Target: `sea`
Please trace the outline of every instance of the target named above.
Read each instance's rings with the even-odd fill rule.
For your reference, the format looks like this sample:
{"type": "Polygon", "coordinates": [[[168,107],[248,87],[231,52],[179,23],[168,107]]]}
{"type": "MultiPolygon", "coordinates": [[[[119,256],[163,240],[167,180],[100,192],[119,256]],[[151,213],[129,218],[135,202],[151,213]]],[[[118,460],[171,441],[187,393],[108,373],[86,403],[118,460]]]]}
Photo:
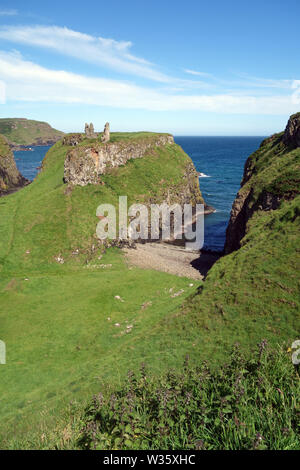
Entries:
{"type": "Polygon", "coordinates": [[[204,249],[215,251],[222,251],[224,247],[227,226],[229,221],[232,204],[240,187],[245,162],[249,155],[255,151],[265,137],[184,137],[176,136],[175,141],[192,159],[197,171],[203,175],[199,177],[200,188],[203,196],[206,203],[214,208],[215,212],[205,217],[204,226],[204,249]]]}
{"type": "MultiPolygon", "coordinates": [[[[175,141],[192,159],[199,175],[199,181],[202,194],[207,204],[214,207],[215,212],[205,217],[205,234],[204,249],[221,252],[224,247],[226,228],[229,220],[231,208],[242,179],[244,165],[247,157],[257,149],[264,137],[199,137],[175,136],[175,141]]],[[[22,175],[30,180],[34,179],[38,172],[44,157],[50,147],[46,146],[33,147],[31,151],[22,151],[14,152],[17,166],[22,175]]]]}

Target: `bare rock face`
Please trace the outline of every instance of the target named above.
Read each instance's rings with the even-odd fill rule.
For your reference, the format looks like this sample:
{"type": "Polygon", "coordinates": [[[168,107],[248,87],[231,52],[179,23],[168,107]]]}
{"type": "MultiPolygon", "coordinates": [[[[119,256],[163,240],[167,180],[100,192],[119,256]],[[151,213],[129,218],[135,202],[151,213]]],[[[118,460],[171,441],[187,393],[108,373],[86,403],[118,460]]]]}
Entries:
{"type": "Polygon", "coordinates": [[[17,190],[29,183],[19,172],[15,162],[13,153],[9,146],[8,142],[4,136],[0,135],[0,196],[17,190]]]}
{"type": "Polygon", "coordinates": [[[101,142],[104,143],[105,143],[109,142],[110,138],[110,126],[108,122],[105,125],[103,134],[101,138],[101,142]]]}
{"type": "Polygon", "coordinates": [[[288,146],[292,148],[295,148],[300,147],[300,113],[299,113],[292,115],[289,120],[286,127],[283,138],[283,143],[288,146]]]}
{"type": "Polygon", "coordinates": [[[118,167],[125,164],[130,159],[142,158],[152,148],[174,143],[174,138],[170,135],[159,135],[140,141],[123,141],[111,143],[97,144],[93,146],[81,146],[71,150],[67,154],[64,169],[64,179],[65,183],[82,186],[89,184],[99,184],[101,181],[100,176],[106,173],[112,168],[118,167]]]}
{"type": "Polygon", "coordinates": [[[241,190],[237,195],[232,207],[230,219],[227,229],[226,234],[225,253],[228,254],[240,248],[240,241],[245,237],[247,223],[253,215],[255,211],[260,210],[268,211],[271,210],[275,210],[279,207],[281,198],[265,190],[261,192],[260,196],[254,204],[251,203],[253,199],[253,189],[249,189],[245,190],[241,190]]]}

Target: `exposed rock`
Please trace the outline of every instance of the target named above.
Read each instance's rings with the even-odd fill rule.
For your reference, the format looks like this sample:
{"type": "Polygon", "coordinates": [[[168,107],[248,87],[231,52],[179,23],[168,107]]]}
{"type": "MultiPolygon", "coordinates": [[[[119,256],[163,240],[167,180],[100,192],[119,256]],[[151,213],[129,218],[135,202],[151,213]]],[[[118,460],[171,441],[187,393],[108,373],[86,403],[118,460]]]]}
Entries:
{"type": "Polygon", "coordinates": [[[110,138],[110,126],[108,122],[105,125],[102,137],[101,136],[101,141],[102,143],[106,143],[109,142],[110,138]]]}
{"type": "Polygon", "coordinates": [[[130,159],[142,158],[152,148],[174,143],[174,138],[170,135],[158,135],[148,140],[138,141],[124,141],[94,145],[93,147],[80,147],[69,151],[66,157],[64,171],[64,179],[65,183],[70,183],[76,185],[84,186],[88,184],[99,184],[101,175],[104,174],[112,168],[125,164],[130,159]]]}
{"type": "Polygon", "coordinates": [[[15,162],[13,153],[9,146],[7,140],[4,136],[0,135],[0,196],[17,190],[29,183],[29,181],[22,176],[18,170],[15,162]]]}
{"type": "Polygon", "coordinates": [[[240,248],[240,243],[246,233],[246,229],[247,223],[255,211],[260,210],[268,211],[271,210],[276,210],[279,206],[281,198],[280,197],[266,191],[262,191],[254,205],[250,203],[253,202],[253,189],[245,191],[240,191],[237,195],[232,207],[230,219],[226,233],[225,253],[227,254],[240,248]]]}
{"type": "Polygon", "coordinates": [[[298,113],[291,116],[288,122],[284,133],[283,140],[284,144],[292,148],[295,148],[300,147],[300,113],[298,113]]]}

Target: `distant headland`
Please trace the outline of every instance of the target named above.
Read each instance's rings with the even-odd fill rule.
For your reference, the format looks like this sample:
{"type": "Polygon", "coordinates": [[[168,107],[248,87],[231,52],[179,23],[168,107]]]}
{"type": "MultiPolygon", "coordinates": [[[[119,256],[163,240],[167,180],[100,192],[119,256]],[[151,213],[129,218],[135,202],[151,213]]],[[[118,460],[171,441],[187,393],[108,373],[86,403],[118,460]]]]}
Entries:
{"type": "Polygon", "coordinates": [[[51,127],[48,123],[40,121],[31,120],[24,118],[0,118],[0,134],[5,136],[12,150],[16,151],[21,150],[25,150],[29,147],[40,146],[53,145],[64,136],[64,133],[51,127]]]}

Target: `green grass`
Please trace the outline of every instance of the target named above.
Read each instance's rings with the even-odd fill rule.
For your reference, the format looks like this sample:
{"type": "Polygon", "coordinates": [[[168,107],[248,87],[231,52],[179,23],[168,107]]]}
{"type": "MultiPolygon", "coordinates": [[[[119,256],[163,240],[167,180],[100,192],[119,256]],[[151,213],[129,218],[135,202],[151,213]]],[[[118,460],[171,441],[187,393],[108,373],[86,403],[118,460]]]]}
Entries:
{"type": "Polygon", "coordinates": [[[63,136],[62,132],[52,128],[49,124],[44,122],[24,119],[20,118],[0,118],[0,134],[2,134],[11,142],[15,144],[20,145],[28,146],[37,144],[37,141],[41,139],[53,140],[57,140],[63,136]]]}
{"type": "MultiPolygon", "coordinates": [[[[68,191],[62,180],[65,155],[68,149],[59,142],[48,153],[43,164],[43,170],[33,184],[10,196],[0,199],[0,337],[7,344],[7,364],[1,367],[1,397],[0,424],[1,448],[42,448],[72,445],[72,416],[68,403],[77,401],[80,412],[93,394],[110,387],[122,387],[128,369],[138,370],[143,361],[155,377],[172,368],[178,371],[185,355],[189,354],[192,367],[206,358],[214,370],[228,359],[233,344],[239,340],[243,353],[249,356],[251,348],[264,337],[273,346],[294,341],[299,334],[299,196],[284,197],[280,208],[275,211],[256,211],[249,223],[241,249],[219,260],[212,268],[205,283],[193,281],[194,287],[189,287],[190,280],[163,273],[127,267],[119,250],[109,249],[104,255],[94,239],[97,206],[103,202],[117,203],[119,195],[127,194],[130,202],[149,202],[154,196],[158,203],[170,189],[174,195],[186,185],[183,176],[190,159],[177,145],[169,145],[149,153],[146,158],[133,160],[103,177],[104,186],[89,186],[68,191]],[[171,298],[170,288],[184,291],[182,296],[171,298]],[[65,264],[58,264],[55,259],[59,254],[65,259],[65,264]],[[141,308],[145,302],[153,302],[146,309],[141,308]],[[128,325],[133,325],[131,332],[125,333],[128,325]],[[114,298],[120,295],[124,302],[114,298]],[[79,255],[71,254],[78,249],[79,255]]],[[[289,161],[289,172],[296,168],[300,149],[290,153],[271,144],[253,156],[258,198],[265,184],[272,184],[289,161]]],[[[126,135],[124,139],[145,138],[145,135],[126,135]]]]}
{"type": "MultiPolygon", "coordinates": [[[[1,280],[1,305],[5,306],[0,315],[1,337],[7,344],[7,365],[1,368],[1,426],[3,445],[15,435],[22,435],[48,427],[50,422],[55,427],[61,411],[71,400],[88,398],[92,392],[96,392],[103,382],[119,384],[129,365],[138,368],[141,360],[150,361],[154,370],[160,371],[162,357],[152,342],[148,342],[148,334],[163,317],[177,310],[183,299],[190,293],[189,280],[155,272],[127,268],[119,253],[111,251],[101,260],[101,264],[113,264],[110,268],[94,268],[89,265],[75,270],[63,268],[47,274],[28,273],[24,276],[1,280]],[[177,290],[185,289],[185,294],[177,299],[171,299],[169,288],[177,290]],[[147,302],[153,302],[145,310],[141,307],[147,302]],[[128,325],[133,325],[132,332],[126,333],[128,325]],[[119,295],[124,301],[114,299],[119,295]]],[[[163,353],[164,360],[174,362],[170,354],[163,353]]]]}

